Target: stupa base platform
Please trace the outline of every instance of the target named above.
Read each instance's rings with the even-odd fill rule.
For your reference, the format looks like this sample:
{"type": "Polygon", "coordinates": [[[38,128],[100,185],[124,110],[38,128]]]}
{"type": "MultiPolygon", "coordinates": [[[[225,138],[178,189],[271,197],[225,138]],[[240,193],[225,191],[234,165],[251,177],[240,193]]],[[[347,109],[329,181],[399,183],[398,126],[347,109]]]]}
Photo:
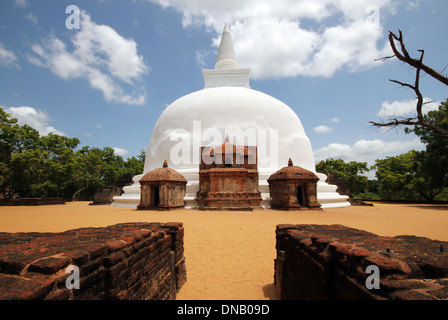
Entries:
{"type": "MultiPolygon", "coordinates": [[[[337,186],[325,183],[326,175],[318,173],[316,174],[320,179],[317,186],[317,198],[322,209],[326,209],[350,207],[349,197],[345,195],[341,195],[336,192],[337,186]]],[[[140,186],[139,181],[144,174],[133,177],[134,184],[123,188],[124,193],[120,196],[114,197],[111,205],[117,207],[137,208],[140,203],[140,186]]],[[[186,196],[184,200],[186,204],[184,209],[197,209],[196,194],[199,189],[199,175],[197,170],[189,169],[181,169],[177,171],[182,174],[188,181],[186,189],[186,196]]],[[[272,199],[269,193],[269,187],[266,179],[275,171],[271,171],[260,169],[259,176],[259,190],[261,193],[262,200],[260,204],[261,208],[266,209],[271,208],[270,203],[272,199]]]]}

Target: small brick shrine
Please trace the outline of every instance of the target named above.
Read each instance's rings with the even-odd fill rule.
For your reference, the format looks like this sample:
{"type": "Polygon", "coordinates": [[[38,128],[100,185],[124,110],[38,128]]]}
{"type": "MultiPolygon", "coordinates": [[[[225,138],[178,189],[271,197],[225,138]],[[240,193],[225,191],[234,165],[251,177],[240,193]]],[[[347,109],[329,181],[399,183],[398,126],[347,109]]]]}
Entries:
{"type": "Polygon", "coordinates": [[[288,166],[279,170],[270,176],[268,180],[271,199],[271,208],[285,210],[299,210],[303,209],[322,210],[320,205],[317,200],[317,183],[319,179],[314,173],[298,166],[294,166],[292,160],[289,158],[288,166]]]}
{"type": "Polygon", "coordinates": [[[113,197],[118,196],[122,195],[121,194],[122,189],[118,187],[113,185],[109,185],[96,190],[94,195],[93,202],[89,205],[110,205],[113,201],[113,197]]]}
{"type": "Polygon", "coordinates": [[[141,196],[140,203],[137,207],[138,210],[170,210],[184,207],[185,205],[184,198],[186,194],[186,188],[187,180],[179,173],[173,169],[169,168],[166,160],[165,160],[162,168],[158,168],[151,171],[146,174],[140,179],[141,191],[141,196]]]}
{"type": "Polygon", "coordinates": [[[241,146],[232,144],[227,136],[225,142],[221,145],[210,147],[201,147],[201,163],[199,167],[199,190],[197,194],[196,200],[198,204],[197,208],[204,210],[252,210],[255,208],[261,208],[260,204],[262,199],[258,187],[257,150],[257,146],[241,146]]]}

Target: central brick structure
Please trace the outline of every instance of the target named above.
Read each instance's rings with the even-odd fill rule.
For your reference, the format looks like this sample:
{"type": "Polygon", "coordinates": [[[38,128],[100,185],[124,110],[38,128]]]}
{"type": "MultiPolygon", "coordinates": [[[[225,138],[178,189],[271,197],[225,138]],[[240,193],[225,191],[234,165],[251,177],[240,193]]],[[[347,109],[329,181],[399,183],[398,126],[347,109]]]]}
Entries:
{"type": "Polygon", "coordinates": [[[411,236],[383,237],[364,231],[337,225],[278,225],[276,230],[277,244],[276,242],[277,256],[275,263],[275,282],[280,299],[296,299],[319,300],[335,299],[416,300],[437,300],[448,299],[448,243],[421,237],[411,236]],[[366,282],[371,273],[366,273],[367,266],[378,266],[380,277],[380,289],[367,289],[366,282]]]}
{"type": "Polygon", "coordinates": [[[205,210],[252,210],[256,208],[260,209],[261,198],[261,194],[258,189],[257,146],[242,146],[231,144],[227,135],[225,142],[221,145],[213,147],[201,147],[201,163],[199,167],[199,190],[197,194],[196,200],[198,204],[198,209],[205,210]]]}
{"type": "Polygon", "coordinates": [[[58,233],[0,233],[0,300],[92,300],[107,300],[111,299],[130,300],[160,300],[175,299],[176,295],[186,280],[186,273],[183,242],[184,229],[182,223],[126,223],[102,228],[84,228],[58,233]],[[66,272],[70,265],[78,266],[80,276],[80,289],[68,289],[65,281],[72,274],[66,272]]]}

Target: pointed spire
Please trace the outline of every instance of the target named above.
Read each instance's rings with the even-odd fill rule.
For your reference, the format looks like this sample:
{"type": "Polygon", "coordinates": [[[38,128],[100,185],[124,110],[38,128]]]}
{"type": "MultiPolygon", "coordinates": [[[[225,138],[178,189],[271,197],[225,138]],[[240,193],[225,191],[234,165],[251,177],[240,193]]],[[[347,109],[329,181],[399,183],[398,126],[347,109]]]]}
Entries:
{"type": "Polygon", "coordinates": [[[165,168],[168,167],[167,160],[165,160],[163,164],[164,169],[165,168]]]}
{"type": "Polygon", "coordinates": [[[230,32],[226,21],[224,28],[218,53],[217,61],[215,65],[215,69],[237,69],[238,65],[230,32]]]}
{"type": "Polygon", "coordinates": [[[225,139],[225,143],[226,143],[230,142],[230,139],[228,134],[227,134],[225,139]]]}
{"type": "Polygon", "coordinates": [[[225,22],[225,24],[223,32],[230,32],[230,30],[229,30],[227,22],[225,22]]]}
{"type": "Polygon", "coordinates": [[[293,163],[291,158],[289,158],[288,165],[289,166],[293,166],[293,163]]]}

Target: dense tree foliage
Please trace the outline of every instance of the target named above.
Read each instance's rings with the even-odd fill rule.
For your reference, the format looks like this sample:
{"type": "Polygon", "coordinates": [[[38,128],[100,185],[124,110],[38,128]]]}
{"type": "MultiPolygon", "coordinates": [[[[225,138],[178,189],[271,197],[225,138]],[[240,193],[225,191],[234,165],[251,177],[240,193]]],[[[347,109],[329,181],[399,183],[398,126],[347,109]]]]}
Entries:
{"type": "Polygon", "coordinates": [[[412,150],[404,154],[380,160],[376,160],[376,165],[374,166],[377,170],[376,174],[379,184],[378,192],[381,198],[385,200],[435,200],[436,196],[442,193],[447,186],[446,182],[443,178],[446,174],[446,168],[437,168],[437,165],[431,162],[427,152],[412,150]]]}
{"type": "Polygon", "coordinates": [[[387,157],[386,159],[376,160],[376,163],[374,167],[376,170],[376,174],[379,184],[379,193],[381,198],[385,200],[416,200],[418,197],[417,185],[421,183],[419,175],[417,173],[419,168],[418,160],[422,158],[422,152],[412,151],[393,157],[387,157]]]}
{"type": "Polygon", "coordinates": [[[351,193],[355,195],[365,191],[365,190],[368,185],[368,177],[361,175],[369,171],[368,166],[366,162],[358,162],[352,161],[347,163],[341,159],[334,159],[330,158],[325,160],[320,161],[316,166],[316,171],[327,174],[332,173],[336,174],[338,180],[346,182],[351,193]]]}
{"type": "Polygon", "coordinates": [[[91,198],[95,190],[107,185],[114,185],[123,176],[127,174],[135,175],[143,172],[145,154],[142,150],[139,156],[130,158],[125,161],[121,156],[115,155],[113,149],[106,147],[102,149],[87,147],[77,149],[80,143],[79,139],[52,134],[40,137],[39,132],[27,125],[19,126],[16,121],[0,107],[0,192],[5,199],[13,196],[26,197],[60,197],[66,199],[74,198],[87,200],[91,198]]]}
{"type": "MultiPolygon", "coordinates": [[[[427,190],[420,194],[425,198],[431,200],[440,193],[442,193],[444,188],[448,188],[448,140],[440,134],[423,126],[417,126],[406,132],[412,132],[419,136],[421,141],[426,144],[426,149],[419,160],[419,171],[418,173],[422,183],[419,185],[420,189],[427,190]]],[[[448,99],[444,102],[442,102],[438,109],[427,113],[424,117],[425,121],[443,129],[448,131],[448,99]]]]}

